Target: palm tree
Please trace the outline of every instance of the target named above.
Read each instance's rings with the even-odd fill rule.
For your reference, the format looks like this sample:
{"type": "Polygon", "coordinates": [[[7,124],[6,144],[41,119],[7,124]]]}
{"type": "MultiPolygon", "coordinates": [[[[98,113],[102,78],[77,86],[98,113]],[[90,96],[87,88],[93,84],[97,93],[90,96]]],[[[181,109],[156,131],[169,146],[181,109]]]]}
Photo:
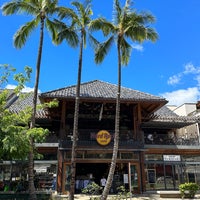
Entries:
{"type": "MultiPolygon", "coordinates": [[[[75,31],[76,34],[79,38],[79,51],[78,72],[76,88],[75,107],[74,115],[73,134],[72,148],[71,163],[71,171],[70,190],[69,199],[72,200],[74,199],[74,195],[76,167],[76,161],[75,163],[76,156],[76,152],[78,136],[78,126],[79,110],[80,94],[81,76],[82,70],[83,52],[83,48],[86,47],[87,36],[88,26],[91,21],[91,16],[93,13],[91,7],[91,2],[90,0],[86,0],[83,4],[78,1],[74,1],[71,3],[75,8],[73,16],[71,28],[75,31]]],[[[65,27],[63,23],[62,31],[58,34],[58,42],[60,42],[64,40],[68,34],[68,27],[65,27]]],[[[64,13],[60,15],[61,19],[65,18],[66,17],[64,13]]]]}
{"type": "Polygon", "coordinates": [[[158,36],[154,29],[149,27],[149,24],[154,23],[155,19],[151,14],[145,13],[140,14],[133,10],[131,6],[132,2],[131,0],[126,0],[124,8],[120,6],[119,0],[114,0],[113,19],[113,24],[105,19],[98,19],[93,21],[90,25],[91,31],[102,30],[105,36],[111,35],[104,43],[99,43],[97,40],[93,39],[93,43],[96,47],[95,54],[95,63],[101,63],[106,55],[107,55],[108,51],[112,44],[116,41],[117,45],[118,69],[118,85],[116,101],[115,129],[114,144],[110,170],[107,179],[106,187],[105,187],[101,196],[101,200],[106,200],[112,183],[117,159],[119,138],[120,114],[120,106],[121,84],[121,65],[128,65],[130,59],[132,46],[129,44],[129,40],[135,42],[142,42],[146,40],[156,41],[158,36]]]}
{"type": "MultiPolygon", "coordinates": [[[[40,25],[40,34],[38,52],[36,68],[36,72],[34,89],[33,100],[33,105],[31,121],[30,128],[31,129],[35,127],[35,121],[37,101],[40,70],[43,46],[44,28],[46,27],[50,33],[53,41],[55,41],[57,37],[56,30],[57,24],[51,19],[55,14],[59,14],[63,12],[70,14],[70,9],[63,7],[58,7],[58,0],[13,0],[7,3],[2,6],[2,10],[4,15],[11,15],[16,13],[21,14],[25,13],[28,15],[32,15],[34,18],[30,21],[26,23],[15,33],[14,38],[14,46],[17,48],[22,48],[25,44],[30,34],[40,25]]],[[[34,138],[31,138],[30,141],[29,164],[29,187],[30,199],[36,199],[34,184],[33,161],[34,138]]]]}

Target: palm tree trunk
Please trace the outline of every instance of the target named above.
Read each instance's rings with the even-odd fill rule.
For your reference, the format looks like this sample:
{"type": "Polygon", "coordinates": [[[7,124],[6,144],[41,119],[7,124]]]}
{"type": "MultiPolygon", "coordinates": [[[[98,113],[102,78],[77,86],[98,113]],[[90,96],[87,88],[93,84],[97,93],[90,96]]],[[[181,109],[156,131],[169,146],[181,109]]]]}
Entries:
{"type": "Polygon", "coordinates": [[[83,48],[83,34],[81,34],[80,48],[79,59],[78,76],[76,88],[76,92],[75,107],[74,116],[73,133],[73,140],[72,147],[71,164],[71,176],[69,200],[74,200],[75,186],[76,167],[76,152],[78,136],[78,128],[79,110],[80,92],[81,78],[82,66],[83,48]]]}
{"type": "MultiPolygon", "coordinates": [[[[34,128],[35,126],[36,111],[38,92],[39,79],[40,71],[41,60],[42,54],[43,42],[43,38],[44,32],[43,34],[44,26],[44,19],[41,19],[40,37],[40,41],[39,45],[37,62],[36,71],[35,84],[34,88],[33,101],[33,105],[32,116],[31,120],[30,129],[34,128]]],[[[30,138],[30,142],[29,161],[29,199],[32,200],[36,200],[37,198],[35,191],[34,180],[34,139],[32,138],[30,138]]]]}
{"type": "Polygon", "coordinates": [[[106,185],[101,196],[101,200],[106,200],[110,190],[113,180],[115,169],[117,160],[119,141],[119,135],[120,117],[120,104],[121,86],[121,61],[120,44],[120,39],[118,39],[117,47],[118,53],[118,86],[116,102],[116,107],[115,124],[115,131],[114,140],[113,153],[111,162],[111,166],[109,170],[109,173],[107,179],[106,185]]]}

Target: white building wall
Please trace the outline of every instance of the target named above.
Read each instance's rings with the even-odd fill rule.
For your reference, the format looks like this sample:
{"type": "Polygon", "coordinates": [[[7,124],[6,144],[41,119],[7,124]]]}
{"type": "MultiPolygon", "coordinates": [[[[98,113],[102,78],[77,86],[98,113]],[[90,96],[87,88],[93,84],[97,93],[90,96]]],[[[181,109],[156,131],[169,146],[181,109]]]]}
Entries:
{"type": "Polygon", "coordinates": [[[188,115],[196,110],[196,104],[194,103],[186,103],[174,109],[173,112],[175,112],[177,115],[182,116],[188,116],[188,115]]]}
{"type": "MultiPolygon", "coordinates": [[[[198,123],[197,125],[196,123],[189,126],[184,127],[176,130],[176,136],[179,138],[187,139],[189,138],[199,140],[199,130],[198,123]]],[[[195,103],[186,103],[178,107],[173,106],[169,106],[170,109],[175,113],[180,116],[187,116],[193,112],[197,110],[196,105],[195,103]]]]}

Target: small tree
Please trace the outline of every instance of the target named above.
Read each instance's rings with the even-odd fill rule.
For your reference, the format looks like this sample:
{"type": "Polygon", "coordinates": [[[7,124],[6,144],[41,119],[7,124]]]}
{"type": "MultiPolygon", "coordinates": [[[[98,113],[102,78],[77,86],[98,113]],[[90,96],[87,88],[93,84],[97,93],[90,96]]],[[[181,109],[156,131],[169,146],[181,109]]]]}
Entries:
{"type": "MultiPolygon", "coordinates": [[[[30,138],[34,138],[34,142],[43,142],[48,134],[48,129],[39,128],[37,127],[30,129],[29,126],[32,113],[32,107],[28,106],[21,110],[17,112],[12,112],[9,108],[11,107],[7,103],[8,96],[10,95],[10,90],[3,89],[0,93],[0,140],[0,159],[19,159],[23,160],[28,158],[29,152],[32,147],[30,143],[30,138]]],[[[18,85],[12,93],[16,93],[17,96],[23,100],[23,98],[27,98],[27,95],[33,95],[31,94],[22,94],[21,90],[24,88],[24,84],[30,79],[30,75],[32,71],[30,67],[25,67],[25,75],[21,73],[14,75],[14,79],[18,82],[18,85]]],[[[10,72],[8,68],[4,68],[5,72],[4,75],[0,76],[1,83],[7,82],[10,72]]],[[[57,102],[54,101],[43,105],[38,105],[38,109],[49,106],[56,106],[57,102]]]]}

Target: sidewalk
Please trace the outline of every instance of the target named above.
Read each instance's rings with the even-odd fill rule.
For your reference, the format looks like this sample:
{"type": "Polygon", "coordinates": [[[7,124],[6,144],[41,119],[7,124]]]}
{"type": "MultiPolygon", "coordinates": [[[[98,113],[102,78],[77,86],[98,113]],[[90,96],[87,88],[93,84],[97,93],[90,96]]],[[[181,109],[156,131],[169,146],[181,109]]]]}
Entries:
{"type": "MultiPolygon", "coordinates": [[[[135,195],[133,195],[133,197],[126,199],[129,200],[182,200],[182,198],[161,198],[159,194],[157,193],[148,193],[147,191],[147,193],[135,195]]],[[[77,195],[75,195],[75,200],[90,200],[90,197],[92,196],[81,194],[77,195]]],[[[58,195],[54,196],[53,200],[66,200],[68,199],[68,195],[58,195]]],[[[116,195],[109,195],[107,199],[108,200],[115,200],[116,195]]],[[[195,198],[193,199],[197,200],[200,200],[200,194],[196,194],[195,198]]],[[[91,197],[95,197],[97,196],[93,196],[91,197]]],[[[188,199],[183,199],[186,200],[188,199]]]]}

